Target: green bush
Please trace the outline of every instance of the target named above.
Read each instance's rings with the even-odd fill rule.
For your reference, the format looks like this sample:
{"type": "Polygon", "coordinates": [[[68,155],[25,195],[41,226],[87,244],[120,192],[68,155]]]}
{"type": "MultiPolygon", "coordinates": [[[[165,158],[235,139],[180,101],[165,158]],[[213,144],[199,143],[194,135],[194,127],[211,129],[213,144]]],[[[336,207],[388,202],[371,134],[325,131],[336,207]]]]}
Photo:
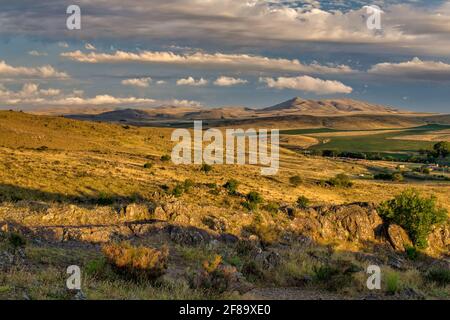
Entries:
{"type": "Polygon", "coordinates": [[[418,259],[419,255],[419,251],[414,247],[409,246],[405,248],[406,257],[407,256],[409,260],[413,260],[414,261],[418,259]]]}
{"type": "Polygon", "coordinates": [[[153,164],[148,162],[144,164],[144,168],[148,169],[152,168],[153,165],[151,165],[153,164]]]}
{"type": "Polygon", "coordinates": [[[185,190],[183,185],[179,184],[177,184],[172,191],[172,195],[176,197],[178,197],[182,196],[185,190]]]}
{"type": "Polygon", "coordinates": [[[294,186],[296,187],[299,186],[302,182],[302,178],[300,176],[296,175],[295,176],[291,176],[289,179],[289,183],[294,186]]]}
{"type": "Polygon", "coordinates": [[[436,268],[431,270],[427,273],[426,278],[428,281],[437,283],[440,286],[445,286],[450,284],[450,270],[446,269],[445,269],[436,268]]]}
{"type": "Polygon", "coordinates": [[[259,193],[255,191],[250,191],[246,196],[246,201],[245,201],[241,204],[247,209],[250,211],[253,211],[257,209],[259,204],[263,202],[263,198],[262,197],[259,193]]]}
{"type": "Polygon", "coordinates": [[[353,186],[353,182],[351,181],[350,177],[345,174],[342,173],[335,176],[335,177],[328,180],[326,182],[327,185],[334,187],[349,188],[353,186]]]}
{"type": "Polygon", "coordinates": [[[194,181],[190,179],[187,179],[185,180],[183,185],[184,189],[185,192],[189,192],[190,189],[195,186],[195,185],[194,181]]]}
{"type": "Polygon", "coordinates": [[[443,223],[448,219],[446,210],[442,208],[437,207],[435,197],[425,198],[420,196],[419,192],[413,189],[408,189],[393,199],[383,203],[379,206],[378,210],[383,219],[397,224],[404,228],[408,233],[415,246],[419,248],[426,248],[428,244],[427,239],[433,225],[443,223]]]}
{"type": "Polygon", "coordinates": [[[393,295],[400,290],[400,279],[398,274],[394,272],[390,273],[388,273],[386,277],[386,288],[388,293],[393,295]]]}
{"type": "Polygon", "coordinates": [[[296,202],[297,206],[302,209],[306,209],[309,205],[310,201],[307,197],[303,196],[299,196],[296,202]]]}
{"type": "Polygon", "coordinates": [[[237,180],[233,179],[230,180],[229,180],[224,184],[224,188],[227,190],[230,195],[235,195],[237,194],[237,190],[239,183],[237,180]]]}
{"type": "Polygon", "coordinates": [[[168,154],[161,156],[160,160],[164,162],[170,161],[171,159],[170,155],[166,155],[168,154]]]}
{"type": "Polygon", "coordinates": [[[13,249],[15,250],[17,249],[25,246],[27,242],[25,238],[20,234],[15,232],[12,232],[8,234],[8,242],[13,249]]]}
{"type": "Polygon", "coordinates": [[[258,204],[263,202],[263,198],[259,193],[255,191],[252,191],[248,193],[246,197],[247,201],[253,203],[258,204]]]}

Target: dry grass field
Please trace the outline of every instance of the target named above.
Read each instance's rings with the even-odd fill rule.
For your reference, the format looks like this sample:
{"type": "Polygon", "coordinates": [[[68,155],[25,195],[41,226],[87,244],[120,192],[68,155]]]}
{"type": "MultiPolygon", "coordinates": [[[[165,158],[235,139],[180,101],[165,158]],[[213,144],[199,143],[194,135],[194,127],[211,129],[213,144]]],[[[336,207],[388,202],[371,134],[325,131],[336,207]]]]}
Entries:
{"type": "MultiPolygon", "coordinates": [[[[377,294],[379,298],[449,298],[449,285],[440,286],[425,279],[428,264],[445,265],[448,246],[433,248],[423,252],[417,261],[410,261],[404,255],[386,247],[386,241],[350,239],[353,231],[346,231],[344,238],[334,238],[319,233],[323,225],[308,231],[313,241],[306,244],[297,238],[306,225],[301,222],[314,212],[335,206],[361,202],[380,203],[412,187],[426,196],[436,196],[438,205],[450,211],[450,183],[443,181],[406,180],[401,182],[376,181],[368,177],[378,169],[383,170],[383,162],[371,163],[300,155],[292,150],[281,148],[280,172],[274,176],[261,176],[258,166],[214,165],[210,172],[202,171],[199,165],[175,165],[162,156],[171,154],[173,144],[170,140],[171,129],[138,127],[71,120],[59,117],[41,116],[18,112],[0,111],[0,225],[4,234],[0,249],[0,266],[5,270],[0,277],[0,298],[71,299],[75,294],[65,289],[65,268],[70,264],[82,265],[83,276],[82,298],[118,299],[137,298],[148,299],[205,298],[268,298],[280,289],[291,298],[360,298],[372,293],[365,289],[365,269],[369,256],[381,263],[392,280],[377,294]],[[101,246],[118,240],[155,248],[169,247],[168,269],[165,275],[156,281],[147,279],[138,281],[122,276],[103,259],[101,246]],[[319,271],[332,265],[356,268],[351,281],[354,285],[340,289],[323,282],[319,271]],[[7,232],[17,232],[25,238],[28,244],[8,261],[2,254],[8,250],[7,232]],[[332,188],[321,183],[342,173],[348,175],[355,184],[350,188],[332,188]],[[250,191],[258,192],[262,198],[256,210],[248,210],[243,203],[250,191]],[[286,208],[294,206],[298,196],[306,196],[311,202],[292,218],[286,208]],[[232,282],[230,291],[213,288],[205,284],[218,274],[227,287],[232,282]],[[236,193],[229,193],[223,186],[232,179],[239,182],[236,193]],[[204,262],[214,260],[217,255],[223,260],[218,266],[206,268],[204,262]],[[200,268],[204,277],[194,278],[200,268]],[[300,181],[293,183],[292,176],[300,176],[300,181]],[[252,256],[252,250],[256,250],[256,261],[252,256]]],[[[292,145],[307,145],[314,142],[313,138],[292,137],[280,142],[292,145]]],[[[339,283],[342,279],[324,274],[325,278],[339,283]]]]}

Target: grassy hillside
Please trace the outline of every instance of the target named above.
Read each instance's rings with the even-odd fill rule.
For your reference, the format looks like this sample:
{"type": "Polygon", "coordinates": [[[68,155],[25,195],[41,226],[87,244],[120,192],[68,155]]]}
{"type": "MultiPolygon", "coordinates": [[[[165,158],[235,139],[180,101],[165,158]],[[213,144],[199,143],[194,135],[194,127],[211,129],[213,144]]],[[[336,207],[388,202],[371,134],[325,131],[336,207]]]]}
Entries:
{"type": "MultiPolygon", "coordinates": [[[[282,288],[298,286],[304,276],[313,277],[319,267],[326,268],[325,261],[350,261],[363,271],[354,276],[359,286],[331,293],[324,284],[314,282],[310,284],[308,297],[343,297],[356,298],[367,293],[363,289],[365,263],[356,259],[358,251],[374,252],[382,244],[346,240],[349,236],[346,230],[338,239],[321,234],[322,227],[314,227],[303,222],[314,216],[320,218],[320,210],[352,210],[348,209],[332,209],[334,205],[362,202],[381,202],[413,186],[425,196],[434,195],[439,205],[450,210],[448,194],[450,186],[447,182],[411,180],[400,182],[376,181],[368,177],[378,170],[387,170],[394,164],[358,162],[303,156],[282,147],[281,154],[281,167],[278,175],[263,177],[258,166],[214,165],[211,172],[200,171],[200,165],[176,165],[160,157],[171,153],[170,129],[137,127],[81,121],[6,111],[0,114],[0,254],[8,244],[1,232],[16,230],[29,240],[17,266],[9,267],[0,280],[0,297],[22,297],[24,293],[33,298],[72,298],[71,293],[64,290],[65,268],[71,264],[81,265],[85,273],[84,292],[90,298],[246,298],[261,298],[273,293],[271,286],[282,288]],[[168,245],[170,253],[167,273],[158,285],[146,281],[135,283],[104,267],[102,244],[125,239],[142,246],[158,248],[168,245]],[[210,292],[200,285],[194,286],[188,281],[193,272],[199,274],[205,261],[214,261],[216,255],[221,255],[224,264],[238,269],[257,290],[249,295],[210,292]],[[346,173],[355,184],[350,188],[335,188],[322,183],[341,173],[346,173]],[[300,210],[297,218],[290,218],[283,207],[294,207],[299,196],[310,198],[309,209],[300,210]],[[249,210],[247,194],[251,191],[258,192],[262,199],[255,210],[249,210]],[[280,263],[267,270],[261,255],[279,255],[280,263]],[[297,239],[308,230],[322,240],[306,244],[297,239]],[[252,256],[252,239],[264,246],[258,260],[252,256]],[[232,179],[239,181],[236,193],[229,193],[223,185],[232,179]]],[[[399,273],[402,283],[420,286],[431,297],[445,297],[445,289],[424,283],[421,273],[408,264],[408,273],[400,273],[388,266],[386,257],[386,270],[399,273]]],[[[424,259],[438,259],[439,251],[424,252],[424,259]]],[[[311,143],[310,139],[292,139],[287,144],[311,143]]],[[[383,258],[390,249],[378,249],[383,258]]]]}

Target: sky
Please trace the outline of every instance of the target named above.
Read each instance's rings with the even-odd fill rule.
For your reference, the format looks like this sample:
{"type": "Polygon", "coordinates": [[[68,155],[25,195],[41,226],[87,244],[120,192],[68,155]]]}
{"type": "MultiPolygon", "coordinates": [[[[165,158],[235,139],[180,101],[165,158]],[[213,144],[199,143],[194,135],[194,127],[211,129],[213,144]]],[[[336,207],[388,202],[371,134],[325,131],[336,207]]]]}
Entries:
{"type": "Polygon", "coordinates": [[[450,113],[450,1],[434,0],[422,1],[377,0],[371,1],[315,0],[82,0],[0,0],[0,109],[34,109],[54,107],[122,107],[144,108],[165,105],[217,107],[227,106],[267,107],[298,96],[307,99],[356,99],[414,111],[450,113]],[[74,17],[66,10],[71,4],[80,7],[81,29],[68,30],[66,22],[74,17]],[[367,7],[378,6],[380,12],[367,7]]]}

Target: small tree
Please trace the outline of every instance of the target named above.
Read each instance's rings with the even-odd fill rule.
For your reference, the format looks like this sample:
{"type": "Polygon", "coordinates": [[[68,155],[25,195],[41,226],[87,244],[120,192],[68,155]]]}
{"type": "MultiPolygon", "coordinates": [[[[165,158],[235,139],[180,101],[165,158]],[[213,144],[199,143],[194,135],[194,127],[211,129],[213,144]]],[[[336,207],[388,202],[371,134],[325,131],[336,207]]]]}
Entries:
{"type": "Polygon", "coordinates": [[[436,157],[437,158],[442,157],[444,158],[450,155],[450,143],[445,141],[442,141],[437,143],[433,146],[434,154],[436,157]]]}
{"type": "Polygon", "coordinates": [[[426,198],[422,197],[417,190],[409,189],[392,199],[381,204],[378,209],[379,212],[382,217],[389,222],[395,223],[403,227],[408,233],[415,246],[419,248],[425,248],[428,246],[427,239],[433,225],[445,222],[448,219],[446,210],[442,208],[437,207],[435,197],[426,198]]]}

